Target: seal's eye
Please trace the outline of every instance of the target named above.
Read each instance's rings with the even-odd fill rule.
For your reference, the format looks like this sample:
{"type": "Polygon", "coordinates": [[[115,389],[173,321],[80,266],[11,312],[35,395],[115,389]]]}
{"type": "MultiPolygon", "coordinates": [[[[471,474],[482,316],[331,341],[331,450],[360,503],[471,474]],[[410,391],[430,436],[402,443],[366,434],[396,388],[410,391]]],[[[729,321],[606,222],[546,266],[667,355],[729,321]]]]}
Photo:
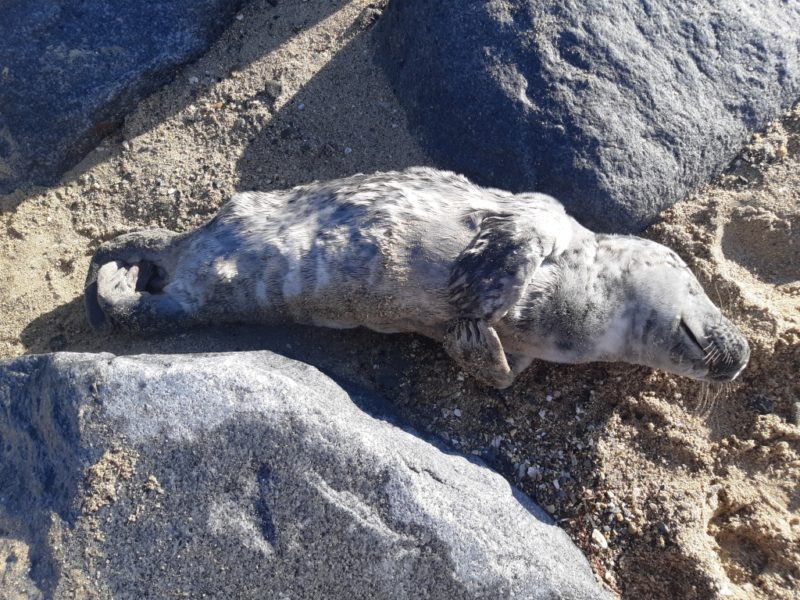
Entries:
{"type": "Polygon", "coordinates": [[[701,351],[701,352],[705,353],[703,346],[682,318],[680,321],[680,327],[682,331],[690,341],[696,345],[701,351]]]}

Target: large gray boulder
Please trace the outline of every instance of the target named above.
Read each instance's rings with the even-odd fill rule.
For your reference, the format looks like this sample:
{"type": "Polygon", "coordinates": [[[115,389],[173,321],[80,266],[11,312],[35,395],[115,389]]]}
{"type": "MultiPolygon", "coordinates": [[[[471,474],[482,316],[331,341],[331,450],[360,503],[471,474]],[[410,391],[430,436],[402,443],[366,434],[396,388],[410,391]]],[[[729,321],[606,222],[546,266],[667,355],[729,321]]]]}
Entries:
{"type": "Polygon", "coordinates": [[[751,132],[763,126],[800,95],[800,2],[767,2],[663,0],[641,2],[550,0],[391,0],[376,32],[382,45],[379,57],[413,125],[437,164],[466,174],[478,182],[516,191],[540,190],[557,196],[579,220],[594,228],[609,231],[642,230],[661,211],[710,178],[731,160],[751,132]]]}
{"type": "Polygon", "coordinates": [[[153,0],[146,2],[122,2],[110,0],[3,0],[0,4],[0,193],[6,193],[25,183],[50,184],[81,159],[100,139],[109,134],[138,100],[167,82],[177,66],[199,56],[223,30],[243,0],[153,0]]]}
{"type": "Polygon", "coordinates": [[[13,586],[2,597],[20,591],[29,597],[176,598],[401,598],[607,598],[596,584],[586,559],[542,511],[490,469],[439,449],[408,432],[361,411],[341,388],[312,367],[266,352],[236,354],[115,357],[111,355],[59,354],[28,357],[0,364],[0,547],[18,548],[12,566],[27,556],[30,569],[16,568],[13,586]]]}

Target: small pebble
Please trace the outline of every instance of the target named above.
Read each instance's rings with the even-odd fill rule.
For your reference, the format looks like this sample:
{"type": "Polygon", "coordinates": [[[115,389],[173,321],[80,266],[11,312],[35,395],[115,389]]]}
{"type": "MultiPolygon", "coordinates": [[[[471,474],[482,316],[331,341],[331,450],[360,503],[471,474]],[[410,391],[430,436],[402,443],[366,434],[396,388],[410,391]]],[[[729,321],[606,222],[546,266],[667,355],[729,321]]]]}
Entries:
{"type": "Polygon", "coordinates": [[[155,476],[151,474],[148,478],[144,484],[145,489],[149,491],[153,491],[161,495],[165,493],[163,488],[155,476]]]}
{"type": "Polygon", "coordinates": [[[297,105],[298,110],[303,111],[305,108],[305,104],[301,102],[298,106],[297,105]]]}
{"type": "Polygon", "coordinates": [[[459,408],[455,408],[453,411],[453,415],[458,418],[459,418],[462,416],[462,412],[459,408]]]}
{"type": "Polygon", "coordinates": [[[349,147],[345,147],[344,150],[344,154],[347,155],[351,154],[353,150],[349,147]]]}
{"type": "Polygon", "coordinates": [[[188,80],[190,84],[195,85],[199,83],[199,78],[195,76],[191,76],[188,80]]]}
{"type": "Polygon", "coordinates": [[[237,21],[242,21],[244,18],[245,17],[241,14],[237,14],[235,18],[236,18],[237,21]]]}
{"type": "Polygon", "coordinates": [[[773,448],[773,452],[779,456],[788,455],[790,451],[790,446],[788,442],[784,441],[778,441],[773,448]]]}
{"type": "Polygon", "coordinates": [[[608,549],[608,544],[607,540],[601,531],[597,529],[593,529],[591,536],[592,540],[602,549],[608,549]]]}
{"type": "Polygon", "coordinates": [[[731,588],[727,583],[723,582],[717,582],[717,591],[718,595],[723,597],[732,596],[733,592],[731,588]]]}

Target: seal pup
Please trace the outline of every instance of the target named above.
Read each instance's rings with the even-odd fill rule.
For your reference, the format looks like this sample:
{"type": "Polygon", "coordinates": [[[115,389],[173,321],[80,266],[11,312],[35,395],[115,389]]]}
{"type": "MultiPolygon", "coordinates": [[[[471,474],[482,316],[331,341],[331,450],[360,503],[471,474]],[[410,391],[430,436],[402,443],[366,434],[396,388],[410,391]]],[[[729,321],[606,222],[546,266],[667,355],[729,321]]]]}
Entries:
{"type": "Polygon", "coordinates": [[[539,193],[516,194],[480,187],[455,174],[428,168],[414,168],[401,172],[377,173],[303,185],[285,191],[236,193],[205,226],[184,235],[158,230],[125,234],[102,245],[92,259],[85,294],[88,319],[95,329],[108,326],[141,332],[223,322],[277,323],[286,321],[337,328],[367,327],[380,332],[417,332],[442,342],[447,352],[464,371],[494,387],[505,388],[535,359],[566,363],[617,361],[641,364],[706,381],[731,382],[747,364],[750,351],[745,337],[712,303],[684,262],[669,248],[635,236],[596,235],[569,216],[557,200],[539,193]]]}

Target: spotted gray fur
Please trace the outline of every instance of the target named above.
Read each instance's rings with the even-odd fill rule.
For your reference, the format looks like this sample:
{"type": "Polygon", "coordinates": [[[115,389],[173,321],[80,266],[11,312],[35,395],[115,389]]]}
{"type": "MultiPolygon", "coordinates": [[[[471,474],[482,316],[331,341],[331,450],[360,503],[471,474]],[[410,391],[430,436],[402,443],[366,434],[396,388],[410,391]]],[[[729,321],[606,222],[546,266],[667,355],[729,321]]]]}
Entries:
{"type": "Polygon", "coordinates": [[[158,230],[126,234],[101,246],[91,264],[86,291],[87,314],[92,325],[140,331],[180,328],[211,322],[294,322],[341,328],[364,326],[380,332],[417,332],[443,342],[446,350],[466,371],[495,387],[506,387],[534,358],[565,363],[619,361],[642,364],[703,380],[727,381],[736,377],[750,359],[746,338],[715,307],[683,261],[667,247],[637,237],[596,235],[567,215],[559,202],[541,193],[516,194],[479,187],[456,174],[416,167],[407,171],[362,175],[280,191],[237,193],[206,225],[185,235],[158,230]]]}

